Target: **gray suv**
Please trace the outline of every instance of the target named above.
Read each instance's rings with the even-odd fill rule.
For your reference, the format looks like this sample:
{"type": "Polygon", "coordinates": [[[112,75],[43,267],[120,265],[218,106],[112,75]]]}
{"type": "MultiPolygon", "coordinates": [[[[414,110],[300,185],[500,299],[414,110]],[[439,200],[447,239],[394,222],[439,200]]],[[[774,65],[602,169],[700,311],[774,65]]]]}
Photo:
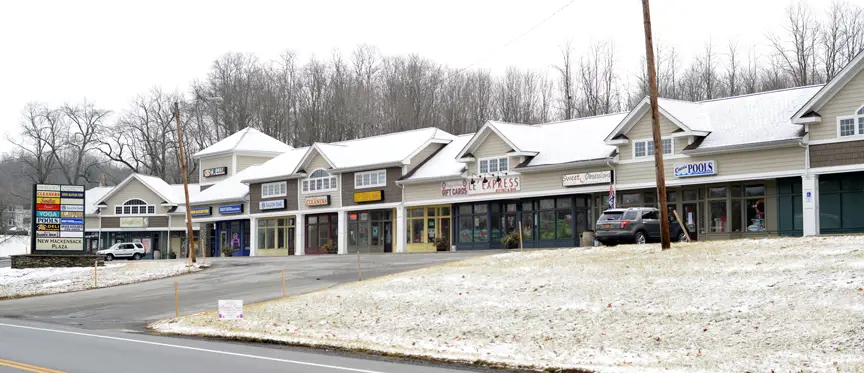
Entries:
{"type": "MultiPolygon", "coordinates": [[[[612,209],[604,211],[596,224],[595,239],[604,245],[613,246],[622,243],[629,243],[644,244],[650,241],[660,241],[660,212],[657,208],[637,207],[639,208],[612,209]]],[[[674,241],[682,241],[686,240],[684,232],[673,216],[670,216],[670,238],[674,241]]]]}

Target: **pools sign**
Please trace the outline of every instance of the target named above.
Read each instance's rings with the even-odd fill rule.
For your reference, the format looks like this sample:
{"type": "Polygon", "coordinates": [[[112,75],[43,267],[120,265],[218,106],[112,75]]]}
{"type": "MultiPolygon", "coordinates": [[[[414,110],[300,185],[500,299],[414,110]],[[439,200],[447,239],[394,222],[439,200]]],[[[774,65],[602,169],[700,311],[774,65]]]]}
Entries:
{"type": "Polygon", "coordinates": [[[698,176],[717,175],[717,169],[715,161],[711,160],[706,161],[675,165],[674,170],[674,177],[689,177],[698,176]]]}
{"type": "Polygon", "coordinates": [[[84,208],[85,202],[85,187],[80,185],[34,184],[32,197],[33,211],[31,231],[31,254],[82,254],[85,250],[84,234],[85,230],[84,208]]]}

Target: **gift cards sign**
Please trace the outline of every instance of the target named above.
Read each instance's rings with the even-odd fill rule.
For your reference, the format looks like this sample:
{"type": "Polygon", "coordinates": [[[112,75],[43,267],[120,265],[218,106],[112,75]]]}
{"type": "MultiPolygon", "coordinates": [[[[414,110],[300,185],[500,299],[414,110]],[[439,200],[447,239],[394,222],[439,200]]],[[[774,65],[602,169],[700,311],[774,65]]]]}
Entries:
{"type": "Polygon", "coordinates": [[[33,190],[33,220],[31,244],[33,253],[50,252],[76,254],[85,251],[84,233],[85,229],[84,209],[85,201],[85,190],[83,186],[72,185],[35,184],[33,190]]]}

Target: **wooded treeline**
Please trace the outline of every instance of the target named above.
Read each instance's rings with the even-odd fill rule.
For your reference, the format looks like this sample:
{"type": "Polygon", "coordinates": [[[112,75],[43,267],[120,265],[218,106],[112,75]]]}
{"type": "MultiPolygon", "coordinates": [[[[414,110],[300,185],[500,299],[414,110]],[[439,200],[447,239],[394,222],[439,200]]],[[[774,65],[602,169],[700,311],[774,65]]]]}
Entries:
{"type": "MultiPolygon", "coordinates": [[[[509,68],[499,76],[485,70],[457,70],[418,55],[387,56],[364,44],[349,53],[302,61],[292,52],[284,52],[276,61],[265,61],[252,54],[228,53],[215,60],[205,80],[192,82],[186,94],[165,92],[157,87],[136,97],[130,107],[112,113],[89,102],[51,107],[35,102],[24,108],[19,133],[10,139],[16,148],[6,155],[6,165],[17,173],[16,183],[50,181],[96,185],[104,174],[115,184],[131,171],[153,175],[172,183],[182,182],[172,110],[174,101],[180,102],[187,156],[249,125],[296,147],[318,142],[330,142],[431,126],[456,134],[473,132],[489,119],[530,124],[624,111],[639,102],[647,93],[645,73],[622,77],[621,70],[644,71],[644,61],[618,61],[613,41],[586,45],[563,44],[559,61],[551,61],[548,71],[509,68]],[[222,97],[222,102],[207,101],[208,97],[222,97]]],[[[801,2],[786,9],[786,20],[781,32],[767,35],[757,44],[744,46],[734,41],[722,46],[706,42],[702,51],[684,61],[673,46],[659,43],[656,52],[660,96],[695,101],[821,83],[832,77],[864,47],[864,12],[860,6],[836,0],[824,14],[818,14],[801,2]],[[770,53],[758,53],[756,45],[770,46],[770,53]]],[[[197,166],[191,161],[188,172],[193,182],[197,179],[197,166]]]]}

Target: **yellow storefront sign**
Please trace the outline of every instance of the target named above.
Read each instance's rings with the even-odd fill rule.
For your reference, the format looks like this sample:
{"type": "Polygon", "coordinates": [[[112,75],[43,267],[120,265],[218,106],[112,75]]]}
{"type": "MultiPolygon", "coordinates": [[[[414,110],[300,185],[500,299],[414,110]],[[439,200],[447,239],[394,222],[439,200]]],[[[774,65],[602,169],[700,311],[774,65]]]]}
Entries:
{"type": "Polygon", "coordinates": [[[53,205],[60,204],[61,199],[60,198],[50,197],[37,197],[37,204],[51,204],[53,205]]]}
{"type": "Polygon", "coordinates": [[[374,191],[358,192],[354,192],[354,202],[357,203],[369,202],[380,201],[383,199],[383,191],[379,190],[374,191]]]}
{"type": "Polygon", "coordinates": [[[60,192],[52,191],[37,191],[36,194],[37,198],[39,197],[56,198],[60,198],[60,192]]]}

